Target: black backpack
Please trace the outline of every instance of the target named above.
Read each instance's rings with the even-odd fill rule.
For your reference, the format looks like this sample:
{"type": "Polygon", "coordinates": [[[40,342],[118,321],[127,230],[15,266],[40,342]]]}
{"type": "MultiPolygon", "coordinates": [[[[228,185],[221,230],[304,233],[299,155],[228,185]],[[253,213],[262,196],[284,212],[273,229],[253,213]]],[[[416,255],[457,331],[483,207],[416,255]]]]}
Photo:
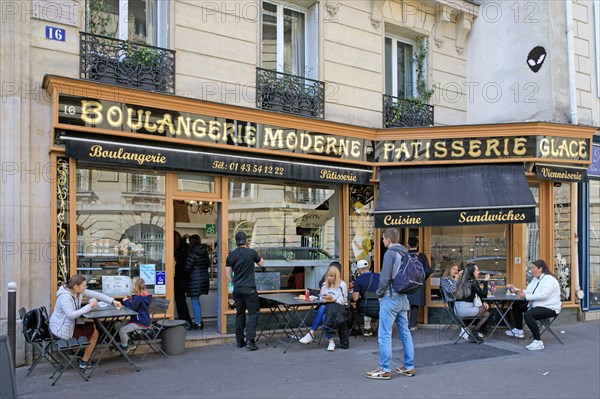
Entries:
{"type": "Polygon", "coordinates": [[[32,341],[42,341],[51,338],[49,327],[49,320],[46,308],[44,307],[29,310],[23,317],[22,322],[23,333],[32,341]]]}
{"type": "Polygon", "coordinates": [[[425,279],[425,273],[424,266],[418,258],[418,253],[410,253],[394,248],[390,248],[399,254],[398,255],[394,263],[393,272],[395,272],[392,277],[390,286],[399,294],[412,294],[416,292],[424,285],[425,279]]]}

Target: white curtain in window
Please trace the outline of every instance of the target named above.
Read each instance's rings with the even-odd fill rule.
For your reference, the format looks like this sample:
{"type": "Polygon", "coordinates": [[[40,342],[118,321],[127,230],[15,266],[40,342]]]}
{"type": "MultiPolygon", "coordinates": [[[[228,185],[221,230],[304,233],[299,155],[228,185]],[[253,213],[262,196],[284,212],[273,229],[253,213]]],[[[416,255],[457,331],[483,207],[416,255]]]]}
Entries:
{"type": "Polygon", "coordinates": [[[301,76],[305,76],[305,52],[304,41],[305,37],[304,20],[304,14],[296,12],[290,11],[292,17],[291,20],[292,24],[291,28],[292,50],[292,74],[301,76]]]}

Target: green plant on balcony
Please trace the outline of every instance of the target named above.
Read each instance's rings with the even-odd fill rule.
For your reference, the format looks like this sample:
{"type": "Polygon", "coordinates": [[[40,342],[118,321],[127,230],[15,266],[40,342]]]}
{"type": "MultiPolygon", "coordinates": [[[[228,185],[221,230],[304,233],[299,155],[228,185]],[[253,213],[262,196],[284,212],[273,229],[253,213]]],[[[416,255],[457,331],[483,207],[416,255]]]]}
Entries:
{"type": "MultiPolygon", "coordinates": [[[[426,61],[428,53],[428,44],[425,38],[421,38],[417,40],[415,48],[417,49],[413,56],[413,62],[415,63],[416,75],[416,96],[410,97],[403,100],[409,103],[413,114],[417,115],[417,119],[420,119],[425,122],[428,118],[429,112],[429,108],[428,104],[435,91],[433,88],[429,90],[426,76],[426,61]]],[[[393,111],[394,115],[391,121],[392,125],[402,118],[405,112],[405,107],[401,106],[398,104],[393,111]]]]}
{"type": "Polygon", "coordinates": [[[143,68],[150,70],[158,68],[161,64],[163,57],[162,53],[157,49],[136,44],[130,41],[123,42],[122,49],[123,53],[128,61],[129,62],[134,65],[138,65],[143,68]]]}
{"type": "Polygon", "coordinates": [[[109,8],[105,1],[106,0],[88,0],[88,31],[94,34],[103,36],[114,37],[115,33],[108,32],[108,28],[112,21],[112,17],[109,12],[109,8]]]}

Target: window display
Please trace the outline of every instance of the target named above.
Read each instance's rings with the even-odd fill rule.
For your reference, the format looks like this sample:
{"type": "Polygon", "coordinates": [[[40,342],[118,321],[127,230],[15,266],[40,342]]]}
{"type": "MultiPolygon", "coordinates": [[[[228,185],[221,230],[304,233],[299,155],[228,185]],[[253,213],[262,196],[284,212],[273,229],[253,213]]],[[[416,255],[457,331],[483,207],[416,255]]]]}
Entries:
{"type": "Polygon", "coordinates": [[[103,278],[111,276],[126,276],[132,278],[143,272],[149,292],[153,292],[157,273],[162,273],[165,269],[165,235],[164,231],[165,219],[165,175],[150,173],[127,173],[114,170],[79,167],[77,171],[77,215],[77,273],[87,276],[89,289],[104,291],[109,287],[103,287],[103,278]]]}
{"type": "Polygon", "coordinates": [[[240,231],[247,233],[249,246],[255,249],[265,261],[265,270],[256,270],[260,273],[274,273],[263,279],[257,275],[257,283],[264,282],[258,289],[317,288],[320,279],[331,262],[338,258],[339,226],[339,189],[330,188],[325,186],[311,186],[261,183],[242,179],[232,178],[229,185],[240,189],[230,191],[229,212],[229,251],[235,250],[236,245],[232,238],[240,231]]]}

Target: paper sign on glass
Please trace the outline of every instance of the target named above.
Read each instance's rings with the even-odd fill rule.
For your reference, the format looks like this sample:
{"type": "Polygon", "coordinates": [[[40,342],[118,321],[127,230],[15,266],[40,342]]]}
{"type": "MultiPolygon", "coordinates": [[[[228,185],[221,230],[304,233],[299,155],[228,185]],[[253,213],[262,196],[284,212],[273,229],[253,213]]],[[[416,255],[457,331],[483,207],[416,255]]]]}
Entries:
{"type": "Polygon", "coordinates": [[[165,271],[157,271],[155,274],[155,286],[154,293],[157,294],[165,294],[166,292],[166,276],[165,271]]]}
{"type": "Polygon", "coordinates": [[[140,264],[140,276],[144,281],[147,286],[152,285],[154,285],[155,281],[155,264],[140,264]]]}
{"type": "Polygon", "coordinates": [[[109,296],[113,297],[118,296],[126,296],[131,294],[131,278],[128,276],[102,276],[102,293],[109,296]]]}

